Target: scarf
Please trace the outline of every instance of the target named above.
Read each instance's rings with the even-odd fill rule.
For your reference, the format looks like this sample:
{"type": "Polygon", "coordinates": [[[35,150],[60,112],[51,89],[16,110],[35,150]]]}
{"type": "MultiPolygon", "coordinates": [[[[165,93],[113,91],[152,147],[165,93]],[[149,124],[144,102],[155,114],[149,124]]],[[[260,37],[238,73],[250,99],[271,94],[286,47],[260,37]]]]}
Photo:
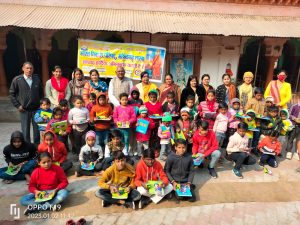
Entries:
{"type": "Polygon", "coordinates": [[[72,94],[75,95],[82,95],[82,91],[84,86],[86,82],[86,80],[84,79],[78,80],[74,78],[73,77],[71,84],[72,94]]]}
{"type": "Polygon", "coordinates": [[[276,79],[275,81],[271,81],[270,85],[270,89],[271,95],[274,99],[274,104],[276,104],[280,103],[281,100],[279,90],[276,79]]]}
{"type": "Polygon", "coordinates": [[[235,98],[236,98],[236,89],[235,85],[231,84],[230,85],[228,89],[228,95],[229,101],[230,103],[232,99],[235,98]]]}
{"type": "Polygon", "coordinates": [[[91,80],[89,81],[91,86],[92,86],[92,88],[100,92],[107,92],[108,88],[106,83],[102,81],[98,80],[98,85],[97,85],[91,80]]]}
{"type": "Polygon", "coordinates": [[[206,97],[206,100],[207,106],[210,112],[215,112],[215,106],[214,108],[216,100],[217,99],[215,99],[211,101],[209,101],[206,97]]]}
{"type": "Polygon", "coordinates": [[[61,102],[59,101],[65,98],[65,91],[68,84],[68,80],[66,78],[62,77],[61,76],[59,83],[60,81],[60,85],[59,86],[57,80],[53,75],[51,78],[51,84],[54,89],[58,92],[58,102],[61,102]]]}
{"type": "Polygon", "coordinates": [[[240,98],[242,106],[245,106],[248,100],[250,100],[253,96],[253,88],[251,84],[249,84],[243,83],[240,87],[240,98]]]}
{"type": "Polygon", "coordinates": [[[175,100],[177,100],[176,84],[173,83],[170,85],[163,84],[160,88],[160,100],[162,103],[163,105],[167,100],[167,94],[172,91],[175,93],[175,100]]]}

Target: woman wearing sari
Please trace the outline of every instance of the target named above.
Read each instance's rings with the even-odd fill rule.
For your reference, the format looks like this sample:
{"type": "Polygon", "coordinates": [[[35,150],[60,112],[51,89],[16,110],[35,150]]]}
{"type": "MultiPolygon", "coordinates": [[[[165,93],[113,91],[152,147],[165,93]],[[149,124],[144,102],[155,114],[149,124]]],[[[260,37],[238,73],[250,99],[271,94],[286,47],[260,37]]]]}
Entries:
{"type": "Polygon", "coordinates": [[[49,99],[51,103],[51,108],[57,107],[59,104],[60,100],[65,99],[69,101],[69,100],[71,96],[71,91],[69,86],[68,85],[68,79],[62,77],[62,71],[60,66],[55,66],[52,72],[53,77],[46,82],[45,89],[45,97],[49,98],[49,99]]]}
{"type": "Polygon", "coordinates": [[[103,81],[100,80],[100,77],[98,72],[96,69],[92,69],[89,73],[90,73],[90,81],[86,82],[83,89],[82,96],[86,106],[87,105],[89,104],[89,96],[91,93],[95,93],[96,95],[100,92],[107,93],[108,89],[108,85],[103,81]]]}
{"type": "Polygon", "coordinates": [[[210,79],[210,75],[208,74],[204,74],[203,76],[202,74],[201,80],[201,84],[199,84],[200,95],[199,96],[199,103],[206,100],[206,97],[209,90],[214,90],[214,89],[210,84],[209,86],[210,79]]]}
{"type": "Polygon", "coordinates": [[[241,106],[244,109],[247,104],[248,100],[251,100],[254,94],[255,87],[253,87],[252,83],[254,76],[252,72],[249,71],[244,73],[243,78],[244,83],[238,87],[239,91],[241,106]]]}
{"type": "Polygon", "coordinates": [[[87,81],[84,77],[82,70],[79,68],[75,68],[72,74],[72,80],[69,81],[69,88],[70,86],[72,96],[77,95],[83,96],[82,95],[83,89],[85,84],[87,81]]]}
{"type": "Polygon", "coordinates": [[[174,92],[175,94],[175,100],[178,104],[180,99],[181,93],[180,87],[176,84],[174,82],[172,74],[167,74],[165,77],[165,82],[161,85],[159,89],[160,93],[160,101],[162,104],[163,105],[167,100],[167,94],[170,92],[174,92]]]}
{"type": "Polygon", "coordinates": [[[264,95],[266,99],[266,96],[272,96],[274,99],[274,104],[281,108],[282,109],[287,109],[287,103],[291,100],[292,96],[291,86],[290,83],[285,82],[286,77],[287,79],[287,75],[286,71],[282,70],[277,75],[278,80],[272,80],[268,85],[266,89],[264,95]]]}
{"type": "Polygon", "coordinates": [[[222,78],[223,84],[217,87],[216,92],[216,99],[217,103],[224,103],[224,102],[228,105],[230,105],[231,100],[235,98],[239,98],[239,92],[235,85],[231,83],[231,76],[228,74],[223,74],[222,78]]]}
{"type": "Polygon", "coordinates": [[[158,90],[157,85],[153,83],[150,83],[149,78],[149,74],[145,71],[144,70],[141,74],[141,82],[136,85],[136,86],[138,89],[140,94],[140,98],[144,103],[149,101],[149,98],[148,93],[153,89],[158,90]]]}

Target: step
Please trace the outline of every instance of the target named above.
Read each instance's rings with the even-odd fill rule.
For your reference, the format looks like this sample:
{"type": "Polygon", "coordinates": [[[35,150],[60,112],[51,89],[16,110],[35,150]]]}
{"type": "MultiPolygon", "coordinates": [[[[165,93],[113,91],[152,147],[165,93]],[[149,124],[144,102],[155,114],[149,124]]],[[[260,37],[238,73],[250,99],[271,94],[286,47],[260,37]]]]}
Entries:
{"type": "Polygon", "coordinates": [[[20,118],[19,113],[15,107],[12,104],[9,97],[8,96],[6,97],[1,97],[0,100],[0,122],[20,122],[20,118]]]}

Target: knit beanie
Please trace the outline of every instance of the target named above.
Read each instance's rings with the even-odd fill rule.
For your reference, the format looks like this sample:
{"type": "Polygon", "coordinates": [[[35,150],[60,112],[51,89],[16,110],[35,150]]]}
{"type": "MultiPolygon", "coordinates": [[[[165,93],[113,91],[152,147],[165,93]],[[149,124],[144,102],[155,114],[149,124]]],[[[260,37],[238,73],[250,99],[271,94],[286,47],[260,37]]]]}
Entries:
{"type": "Polygon", "coordinates": [[[145,106],[141,106],[139,109],[139,113],[142,114],[143,113],[147,113],[148,111],[146,107],[145,106]]]}
{"type": "Polygon", "coordinates": [[[95,140],[96,136],[96,133],[93,131],[88,131],[86,134],[85,139],[86,141],[88,137],[93,137],[95,140]]]}

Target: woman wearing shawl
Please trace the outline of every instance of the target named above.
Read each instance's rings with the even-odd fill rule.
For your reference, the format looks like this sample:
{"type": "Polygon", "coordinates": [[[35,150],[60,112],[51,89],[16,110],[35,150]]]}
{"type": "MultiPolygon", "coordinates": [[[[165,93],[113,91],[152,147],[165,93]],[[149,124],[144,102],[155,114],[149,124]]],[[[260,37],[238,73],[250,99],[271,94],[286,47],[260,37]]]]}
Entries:
{"type": "Polygon", "coordinates": [[[51,104],[51,108],[57,107],[59,104],[60,100],[65,99],[69,101],[69,100],[71,96],[71,92],[70,88],[68,84],[68,79],[62,77],[62,71],[60,66],[55,66],[53,72],[52,70],[53,77],[52,75],[51,79],[46,82],[45,91],[45,96],[50,99],[51,104]]]}
{"type": "Polygon", "coordinates": [[[240,99],[242,108],[245,108],[246,104],[247,104],[248,100],[252,99],[254,93],[254,89],[255,89],[252,85],[253,78],[254,76],[252,72],[248,71],[249,72],[245,72],[243,76],[244,83],[238,87],[239,91],[240,99]]]}
{"type": "Polygon", "coordinates": [[[231,78],[229,74],[223,74],[222,78],[223,84],[217,87],[216,92],[216,101],[219,103],[225,102],[228,106],[229,105],[232,99],[235,98],[239,98],[239,92],[235,85],[231,83],[231,78]]]}
{"type": "Polygon", "coordinates": [[[149,101],[149,98],[148,93],[151,92],[149,91],[154,89],[156,90],[158,89],[156,85],[156,84],[150,82],[149,78],[149,74],[145,71],[143,71],[140,76],[141,76],[141,82],[136,85],[136,86],[138,89],[140,94],[140,98],[144,103],[149,101]]]}
{"type": "Polygon", "coordinates": [[[90,93],[95,93],[96,95],[100,92],[107,93],[108,91],[108,86],[105,82],[100,80],[99,74],[97,70],[96,69],[92,69],[89,73],[90,73],[90,81],[85,83],[84,88],[82,94],[83,99],[85,103],[85,105],[89,104],[89,97],[90,93]]]}
{"type": "Polygon", "coordinates": [[[290,83],[285,82],[286,77],[287,79],[287,75],[286,71],[282,70],[277,75],[278,80],[274,80],[269,83],[266,89],[264,95],[266,99],[266,96],[272,96],[274,99],[274,104],[281,108],[282,109],[287,109],[287,103],[291,100],[292,94],[291,87],[290,83]]]}
{"type": "Polygon", "coordinates": [[[167,74],[165,77],[165,83],[162,84],[159,89],[160,93],[160,101],[162,104],[163,105],[166,101],[167,103],[167,94],[170,92],[174,92],[175,94],[175,100],[178,104],[180,100],[181,92],[180,87],[176,84],[174,82],[172,74],[167,74]]]}
{"type": "Polygon", "coordinates": [[[87,81],[84,77],[82,70],[79,68],[75,68],[72,74],[72,80],[69,81],[69,86],[71,91],[71,95],[74,96],[74,95],[78,95],[82,96],[83,89],[85,84],[87,81]]]}

